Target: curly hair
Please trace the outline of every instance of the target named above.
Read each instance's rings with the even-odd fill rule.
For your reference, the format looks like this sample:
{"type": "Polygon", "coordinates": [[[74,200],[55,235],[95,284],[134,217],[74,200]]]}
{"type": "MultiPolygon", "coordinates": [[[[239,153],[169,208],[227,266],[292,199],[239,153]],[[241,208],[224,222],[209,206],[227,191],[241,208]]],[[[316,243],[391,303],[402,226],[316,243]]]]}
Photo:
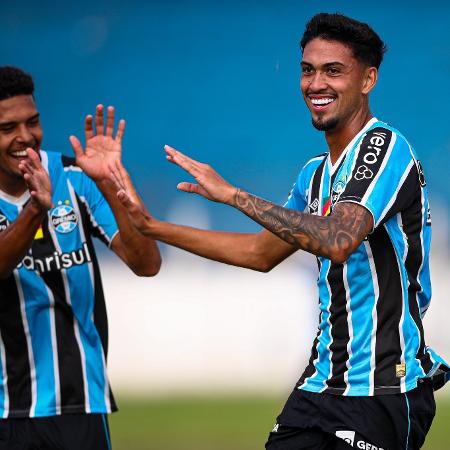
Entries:
{"type": "Polygon", "coordinates": [[[0,101],[3,100],[20,95],[33,95],[34,89],[34,83],[31,76],[19,68],[11,66],[2,66],[0,69],[0,101]]]}
{"type": "Polygon", "coordinates": [[[355,58],[362,63],[378,69],[382,61],[383,56],[387,49],[385,44],[375,32],[368,24],[358,21],[338,13],[319,13],[311,18],[311,20],[307,23],[305,31],[299,45],[303,51],[306,45],[313,39],[318,38],[330,41],[338,41],[349,47],[352,51],[355,58]]]}

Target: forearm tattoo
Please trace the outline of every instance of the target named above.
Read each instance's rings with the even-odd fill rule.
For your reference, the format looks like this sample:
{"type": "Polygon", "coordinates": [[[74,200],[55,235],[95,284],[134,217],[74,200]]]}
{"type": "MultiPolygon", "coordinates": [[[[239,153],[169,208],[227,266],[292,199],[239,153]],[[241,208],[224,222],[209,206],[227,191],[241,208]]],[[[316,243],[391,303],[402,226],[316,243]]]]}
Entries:
{"type": "Polygon", "coordinates": [[[326,217],[309,214],[285,208],[245,192],[238,190],[235,197],[235,207],[268,230],[275,234],[285,241],[304,250],[319,256],[330,257],[337,253],[349,253],[353,251],[372,229],[373,221],[371,214],[362,206],[354,203],[337,203],[331,215],[326,217]]]}

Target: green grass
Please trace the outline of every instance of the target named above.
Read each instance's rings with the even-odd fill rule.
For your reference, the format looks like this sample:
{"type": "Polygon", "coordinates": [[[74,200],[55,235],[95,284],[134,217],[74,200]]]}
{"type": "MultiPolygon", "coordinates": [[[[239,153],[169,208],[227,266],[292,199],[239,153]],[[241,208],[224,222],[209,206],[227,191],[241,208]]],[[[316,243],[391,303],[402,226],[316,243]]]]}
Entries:
{"type": "MultiPolygon", "coordinates": [[[[110,422],[113,450],[255,450],[264,448],[264,444],[285,399],[229,396],[229,398],[199,398],[141,399],[119,398],[120,411],[110,416],[110,422]]],[[[423,450],[450,450],[449,430],[450,424],[450,399],[440,398],[438,402],[438,412],[423,450]]]]}

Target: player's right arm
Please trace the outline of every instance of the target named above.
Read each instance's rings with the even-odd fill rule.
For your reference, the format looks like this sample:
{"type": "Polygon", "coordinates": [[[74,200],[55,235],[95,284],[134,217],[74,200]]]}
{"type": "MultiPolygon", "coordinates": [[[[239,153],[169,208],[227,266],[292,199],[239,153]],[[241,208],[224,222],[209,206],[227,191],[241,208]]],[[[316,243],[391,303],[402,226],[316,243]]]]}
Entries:
{"type": "Polygon", "coordinates": [[[44,219],[48,211],[52,206],[50,179],[41,164],[37,154],[33,149],[28,149],[28,159],[21,162],[19,167],[23,175],[31,196],[30,200],[22,210],[15,221],[9,226],[4,231],[0,232],[0,278],[3,279],[8,277],[22,260],[31,246],[33,242],[36,232],[44,219]]]}
{"type": "Polygon", "coordinates": [[[297,250],[295,247],[279,238],[267,230],[263,230],[258,233],[241,233],[210,231],[160,221],[152,217],[142,204],[135,202],[128,193],[132,192],[131,187],[122,183],[130,183],[129,178],[118,175],[115,179],[118,189],[118,198],[126,208],[130,220],[139,232],[154,239],[209,259],[228,264],[264,272],[269,271],[297,250]]]}

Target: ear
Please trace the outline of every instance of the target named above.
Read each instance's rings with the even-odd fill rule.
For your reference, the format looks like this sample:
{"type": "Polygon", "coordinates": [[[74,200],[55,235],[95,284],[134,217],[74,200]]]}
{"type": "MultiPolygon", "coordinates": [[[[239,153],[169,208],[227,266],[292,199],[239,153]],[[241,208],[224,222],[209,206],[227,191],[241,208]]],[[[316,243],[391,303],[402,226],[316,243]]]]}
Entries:
{"type": "Polygon", "coordinates": [[[362,93],[366,95],[375,87],[377,80],[378,76],[378,72],[377,68],[373,67],[369,67],[365,69],[364,77],[362,89],[362,93]]]}

